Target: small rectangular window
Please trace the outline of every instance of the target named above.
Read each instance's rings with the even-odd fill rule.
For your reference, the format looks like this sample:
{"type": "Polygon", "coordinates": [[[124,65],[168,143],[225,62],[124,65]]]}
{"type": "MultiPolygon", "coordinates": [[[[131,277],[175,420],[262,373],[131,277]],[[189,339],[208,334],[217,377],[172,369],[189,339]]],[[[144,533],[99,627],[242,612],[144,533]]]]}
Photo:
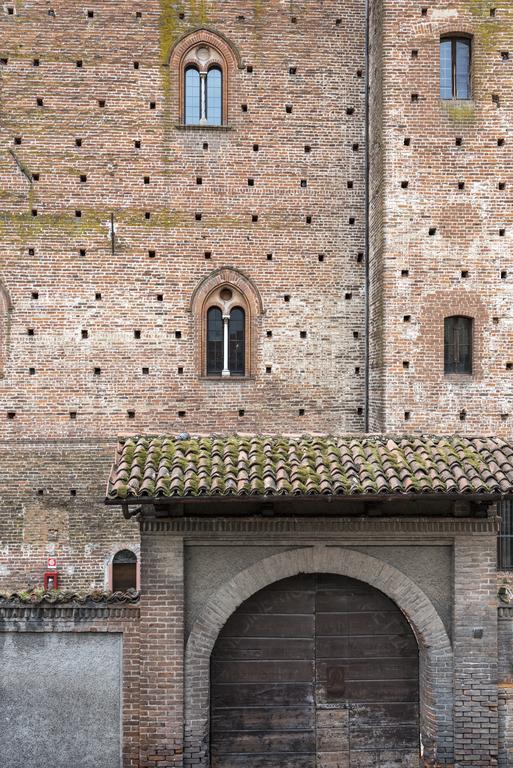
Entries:
{"type": "Polygon", "coordinates": [[[471,99],[470,86],[471,40],[465,37],[447,37],[440,40],[440,98],[445,99],[471,99]]]}
{"type": "Polygon", "coordinates": [[[497,562],[499,570],[513,571],[513,501],[510,500],[501,502],[498,506],[498,512],[501,519],[499,532],[497,540],[497,562]]]}
{"type": "Polygon", "coordinates": [[[459,316],[445,317],[444,326],[444,370],[445,374],[472,374],[472,319],[467,317],[459,316]]]}

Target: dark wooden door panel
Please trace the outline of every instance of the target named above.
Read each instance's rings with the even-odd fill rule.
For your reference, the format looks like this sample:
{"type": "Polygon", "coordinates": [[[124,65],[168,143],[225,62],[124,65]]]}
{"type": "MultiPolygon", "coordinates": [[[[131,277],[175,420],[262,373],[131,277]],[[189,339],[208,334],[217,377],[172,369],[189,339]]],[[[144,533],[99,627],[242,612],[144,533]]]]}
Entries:
{"type": "Polygon", "coordinates": [[[379,592],[365,593],[332,589],[318,590],[316,597],[316,610],[319,612],[350,612],[389,611],[396,612],[396,608],[391,600],[379,592]]]}
{"type": "Polygon", "coordinates": [[[389,702],[381,703],[361,703],[356,705],[352,705],[350,710],[351,718],[351,726],[355,729],[362,729],[375,728],[377,723],[385,727],[390,727],[403,724],[417,723],[419,715],[419,707],[417,702],[403,702],[397,703],[389,702]]]}
{"type": "Polygon", "coordinates": [[[217,733],[212,737],[212,747],[215,752],[218,748],[225,753],[249,754],[266,753],[280,754],[301,753],[315,753],[315,734],[313,730],[306,731],[258,732],[246,732],[242,731],[217,733]]]}
{"type": "Polygon", "coordinates": [[[257,614],[261,613],[280,614],[304,614],[309,616],[313,614],[315,601],[315,592],[284,590],[275,590],[271,592],[264,591],[258,593],[245,602],[239,609],[239,613],[244,614],[257,614]]]}
{"type": "Polygon", "coordinates": [[[238,707],[245,706],[249,707],[265,705],[274,706],[291,706],[301,704],[312,706],[314,700],[313,683],[305,684],[264,683],[230,684],[218,684],[212,686],[211,700],[214,707],[238,707]]]}
{"type": "Polygon", "coordinates": [[[336,659],[326,661],[317,661],[316,667],[317,673],[317,681],[327,681],[327,669],[335,667],[343,669],[346,682],[359,681],[417,679],[417,659],[375,659],[363,661],[336,659]]]}
{"type": "Polygon", "coordinates": [[[370,613],[329,613],[317,612],[316,617],[316,630],[318,635],[332,636],[347,635],[355,636],[364,635],[388,635],[407,634],[411,633],[411,629],[400,613],[396,611],[378,611],[370,613]]]}
{"type": "Polygon", "coordinates": [[[216,662],[223,660],[230,661],[235,659],[242,660],[278,660],[282,659],[295,660],[314,659],[314,638],[286,638],[286,642],[279,638],[245,638],[236,637],[219,639],[216,645],[216,662]]]}
{"type": "Polygon", "coordinates": [[[225,625],[214,648],[211,665],[211,768],[396,768],[418,768],[418,648],[410,627],[396,606],[385,596],[365,584],[338,576],[320,574],[299,576],[276,583],[247,600],[225,625]]]}
{"type": "Polygon", "coordinates": [[[214,752],[211,763],[211,768],[319,768],[316,763],[316,759],[315,754],[303,755],[291,753],[287,755],[283,754],[275,755],[234,755],[218,754],[214,752]]]}
{"type": "Polygon", "coordinates": [[[223,637],[272,637],[291,638],[314,637],[314,615],[284,615],[250,614],[235,613],[230,619],[223,630],[223,637]]]}
{"type": "Polygon", "coordinates": [[[385,727],[378,725],[371,728],[364,728],[356,727],[351,720],[350,729],[350,738],[351,748],[355,750],[376,749],[382,750],[407,749],[418,741],[418,727],[416,723],[385,727]]]}
{"type": "Polygon", "coordinates": [[[418,658],[418,646],[412,633],[408,634],[380,636],[378,645],[374,635],[353,637],[323,636],[316,638],[316,660],[334,658],[351,659],[392,658],[418,658]]]}
{"type": "Polygon", "coordinates": [[[228,709],[218,709],[213,714],[211,724],[214,732],[233,731],[241,730],[250,731],[313,730],[315,726],[315,715],[313,707],[293,706],[287,707],[283,706],[275,707],[243,707],[228,709]]]}
{"type": "Polygon", "coordinates": [[[347,685],[345,698],[347,702],[379,702],[383,701],[398,702],[418,702],[418,679],[414,680],[372,681],[360,681],[356,683],[347,685]]]}
{"type": "Polygon", "coordinates": [[[214,661],[211,666],[211,682],[216,683],[226,683],[275,682],[311,682],[314,671],[314,659],[307,661],[296,660],[292,661],[249,661],[245,660],[239,661],[214,661]]]}

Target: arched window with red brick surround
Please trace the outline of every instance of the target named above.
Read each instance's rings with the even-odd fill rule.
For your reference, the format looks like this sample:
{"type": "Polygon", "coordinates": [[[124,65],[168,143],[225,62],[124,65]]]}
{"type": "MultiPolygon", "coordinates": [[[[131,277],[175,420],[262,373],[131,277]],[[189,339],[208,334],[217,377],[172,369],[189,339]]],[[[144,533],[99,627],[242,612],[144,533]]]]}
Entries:
{"type": "Polygon", "coordinates": [[[255,286],[247,277],[237,270],[225,267],[210,274],[203,280],[194,292],[191,303],[191,311],[194,316],[197,346],[197,370],[200,377],[229,379],[253,376],[255,371],[261,318],[263,310],[260,296],[255,286]]]}
{"type": "Polygon", "coordinates": [[[238,51],[224,36],[210,29],[202,28],[186,35],[175,44],[170,54],[169,64],[172,77],[177,86],[178,124],[184,126],[197,126],[220,127],[228,124],[230,95],[230,90],[234,72],[242,67],[238,51]]]}
{"type": "Polygon", "coordinates": [[[4,377],[6,368],[9,349],[10,327],[10,320],[12,305],[8,292],[4,285],[0,282],[0,378],[4,377]]]}

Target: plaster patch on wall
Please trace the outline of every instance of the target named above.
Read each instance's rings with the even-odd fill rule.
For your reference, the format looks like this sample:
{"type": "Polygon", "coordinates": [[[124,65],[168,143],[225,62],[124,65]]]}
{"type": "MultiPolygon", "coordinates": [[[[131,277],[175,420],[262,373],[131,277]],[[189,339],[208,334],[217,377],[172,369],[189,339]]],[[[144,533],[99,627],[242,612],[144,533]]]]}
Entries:
{"type": "Polygon", "coordinates": [[[40,768],[47,765],[56,768],[108,766],[114,768],[121,766],[121,670],[122,640],[119,634],[102,634],[96,636],[89,634],[19,633],[0,635],[0,649],[2,660],[0,675],[0,750],[2,765],[11,768],[40,768]]]}

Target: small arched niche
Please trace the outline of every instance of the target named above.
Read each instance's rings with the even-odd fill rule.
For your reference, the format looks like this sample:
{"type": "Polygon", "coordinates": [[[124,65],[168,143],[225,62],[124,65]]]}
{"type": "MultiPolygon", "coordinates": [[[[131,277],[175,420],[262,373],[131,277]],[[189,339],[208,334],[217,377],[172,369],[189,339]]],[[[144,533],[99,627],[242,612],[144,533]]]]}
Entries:
{"type": "Polygon", "coordinates": [[[113,592],[125,592],[130,589],[137,590],[139,585],[138,566],[138,559],[136,555],[132,550],[124,549],[116,552],[112,559],[111,568],[111,582],[110,587],[113,592]]]}

